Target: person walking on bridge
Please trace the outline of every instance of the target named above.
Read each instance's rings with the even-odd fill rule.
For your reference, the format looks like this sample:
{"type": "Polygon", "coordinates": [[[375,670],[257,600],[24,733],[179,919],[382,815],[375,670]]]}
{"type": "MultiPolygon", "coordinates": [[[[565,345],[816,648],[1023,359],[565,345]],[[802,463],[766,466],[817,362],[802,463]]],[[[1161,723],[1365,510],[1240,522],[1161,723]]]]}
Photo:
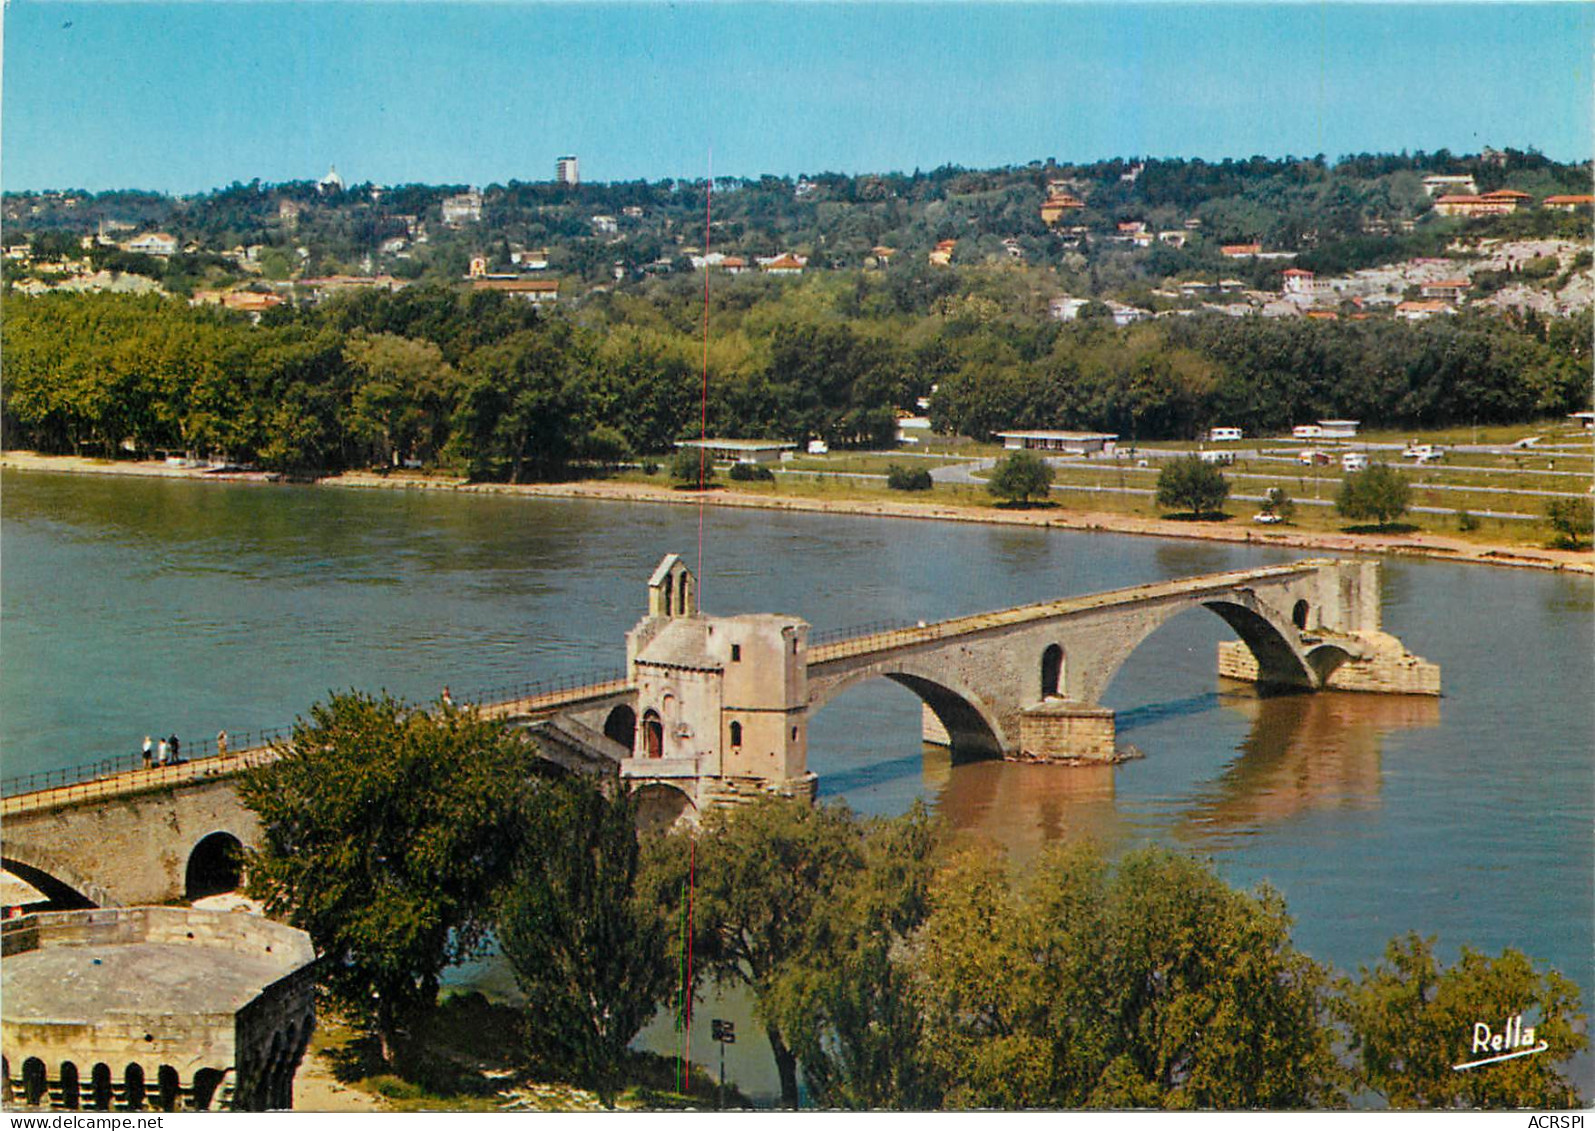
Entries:
{"type": "Polygon", "coordinates": [[[152,768],[153,762],[153,745],[151,736],[145,735],[142,746],[142,760],[144,769],[148,769],[152,768]]]}
{"type": "Polygon", "coordinates": [[[170,756],[168,743],[167,739],[163,738],[158,742],[158,752],[156,761],[159,766],[165,766],[169,764],[170,756]]]}
{"type": "Polygon", "coordinates": [[[178,736],[174,734],[169,737],[170,751],[170,759],[172,764],[179,764],[182,760],[180,756],[180,742],[178,736]]]}

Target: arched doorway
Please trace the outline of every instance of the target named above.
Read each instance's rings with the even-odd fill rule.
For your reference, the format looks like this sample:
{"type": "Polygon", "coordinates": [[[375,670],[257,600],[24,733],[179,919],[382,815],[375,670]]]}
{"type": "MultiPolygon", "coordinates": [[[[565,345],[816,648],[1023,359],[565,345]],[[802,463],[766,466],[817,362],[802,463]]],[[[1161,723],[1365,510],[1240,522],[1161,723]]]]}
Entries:
{"type": "Polygon", "coordinates": [[[636,714],[632,707],[623,704],[613,708],[607,717],[603,729],[605,735],[629,751],[634,749],[636,738],[636,714]]]}
{"type": "Polygon", "coordinates": [[[209,896],[237,890],[241,884],[243,847],[238,838],[227,832],[221,831],[208,835],[197,844],[190,855],[186,871],[185,896],[191,901],[209,896]]]}
{"type": "Polygon", "coordinates": [[[661,758],[663,754],[663,723],[657,711],[650,709],[644,713],[642,725],[643,739],[643,756],[649,758],[661,758]]]}
{"type": "Polygon", "coordinates": [[[65,1061],[60,1065],[59,1086],[60,1099],[59,1106],[65,1110],[80,1110],[80,1081],[78,1069],[74,1062],[65,1061]]]}
{"type": "Polygon", "coordinates": [[[96,1110],[110,1110],[113,1099],[112,1071],[104,1061],[94,1064],[91,1074],[92,1107],[96,1110]]]}
{"type": "Polygon", "coordinates": [[[40,1106],[47,1092],[47,1070],[43,1061],[37,1057],[30,1057],[24,1062],[22,1072],[24,1100],[28,1106],[40,1106]]]}
{"type": "Polygon", "coordinates": [[[1309,602],[1303,599],[1295,602],[1291,616],[1292,623],[1299,629],[1306,629],[1310,610],[1309,602]]]}
{"type": "Polygon", "coordinates": [[[1045,699],[1060,696],[1062,683],[1064,656],[1062,648],[1057,644],[1051,644],[1043,651],[1041,663],[1041,697],[1045,699]]]}

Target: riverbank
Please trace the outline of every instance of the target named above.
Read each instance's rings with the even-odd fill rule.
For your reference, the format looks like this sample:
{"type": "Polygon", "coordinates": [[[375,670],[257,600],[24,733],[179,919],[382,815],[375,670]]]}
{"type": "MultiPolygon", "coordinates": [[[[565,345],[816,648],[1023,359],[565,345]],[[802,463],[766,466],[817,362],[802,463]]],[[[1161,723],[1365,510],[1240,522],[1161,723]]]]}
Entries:
{"type": "MultiPolygon", "coordinates": [[[[713,506],[925,520],[1013,525],[1354,553],[1405,555],[1478,564],[1565,571],[1595,575],[1595,551],[1574,551],[1522,545],[1481,543],[1421,530],[1395,533],[1361,533],[1259,529],[1221,523],[1197,523],[1110,512],[1047,507],[1022,510],[904,499],[828,498],[792,493],[793,484],[783,484],[779,493],[719,487],[700,495],[663,485],[600,481],[542,484],[473,483],[450,477],[350,472],[314,480],[315,485],[361,489],[422,490],[535,497],[713,506]]],[[[0,467],[31,471],[210,480],[218,476],[201,469],[182,468],[155,461],[114,461],[13,451],[0,454],[0,467]]]]}

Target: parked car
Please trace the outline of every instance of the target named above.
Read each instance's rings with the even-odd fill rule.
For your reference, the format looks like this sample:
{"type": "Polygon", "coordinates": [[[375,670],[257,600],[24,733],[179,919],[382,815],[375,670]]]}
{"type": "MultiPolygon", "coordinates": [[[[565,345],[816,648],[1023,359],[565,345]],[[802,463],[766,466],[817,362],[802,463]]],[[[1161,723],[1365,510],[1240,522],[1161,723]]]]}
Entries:
{"type": "Polygon", "coordinates": [[[1356,452],[1348,452],[1341,456],[1341,466],[1345,472],[1355,472],[1365,470],[1368,465],[1368,459],[1366,453],[1356,452]]]}
{"type": "Polygon", "coordinates": [[[1265,511],[1256,513],[1252,517],[1252,522],[1262,524],[1277,524],[1283,522],[1282,517],[1272,511],[1265,511]]]}
{"type": "Polygon", "coordinates": [[[1327,466],[1332,462],[1329,453],[1314,449],[1305,449],[1298,453],[1298,460],[1300,464],[1327,466]]]}

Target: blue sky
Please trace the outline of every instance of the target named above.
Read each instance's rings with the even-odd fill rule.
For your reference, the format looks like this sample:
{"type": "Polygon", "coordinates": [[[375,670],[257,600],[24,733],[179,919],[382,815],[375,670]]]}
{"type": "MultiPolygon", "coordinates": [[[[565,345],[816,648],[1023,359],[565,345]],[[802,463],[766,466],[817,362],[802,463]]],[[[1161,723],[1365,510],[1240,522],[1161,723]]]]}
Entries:
{"type": "Polygon", "coordinates": [[[189,193],[256,177],[269,182],[319,177],[332,162],[350,182],[484,183],[550,179],[557,155],[578,154],[584,181],[703,177],[711,159],[716,176],[885,171],[1127,156],[1200,157],[1531,147],[1567,161],[1591,156],[1593,4],[882,3],[418,3],[76,3],[15,0],[5,6],[0,182],[7,188],[143,188],[189,193]]]}

